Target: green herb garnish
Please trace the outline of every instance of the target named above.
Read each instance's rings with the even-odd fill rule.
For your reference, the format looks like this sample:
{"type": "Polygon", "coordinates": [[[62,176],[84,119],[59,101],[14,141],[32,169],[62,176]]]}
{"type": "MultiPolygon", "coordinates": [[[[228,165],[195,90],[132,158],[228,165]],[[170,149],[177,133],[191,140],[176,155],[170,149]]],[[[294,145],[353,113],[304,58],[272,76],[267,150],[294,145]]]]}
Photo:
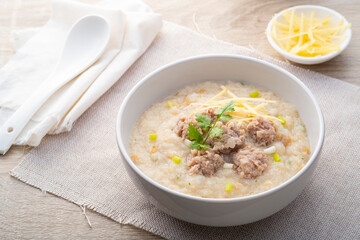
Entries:
{"type": "Polygon", "coordinates": [[[196,121],[200,123],[198,124],[200,128],[201,127],[203,129],[208,127],[211,126],[211,120],[208,116],[201,114],[196,114],[196,121]]]}
{"type": "Polygon", "coordinates": [[[273,156],[274,161],[277,162],[281,162],[281,159],[278,153],[275,153],[273,156]]]}
{"type": "Polygon", "coordinates": [[[172,108],[174,106],[172,101],[167,101],[167,104],[168,108],[172,108]]]}
{"type": "Polygon", "coordinates": [[[282,117],[284,116],[278,116],[278,118],[283,126],[284,125],[286,124],[286,120],[282,117]]]}
{"type": "Polygon", "coordinates": [[[175,155],[175,156],[172,157],[172,161],[177,164],[180,164],[182,159],[181,158],[181,157],[175,155]]]}
{"type": "Polygon", "coordinates": [[[195,142],[200,143],[203,141],[203,136],[195,126],[191,124],[189,124],[188,132],[189,130],[188,136],[190,140],[194,140],[195,142]]]}
{"type": "Polygon", "coordinates": [[[222,134],[222,128],[218,127],[214,127],[216,128],[213,128],[211,132],[208,134],[212,137],[215,137],[223,135],[222,134]]]}
{"type": "Polygon", "coordinates": [[[232,116],[228,114],[221,116],[220,119],[225,122],[233,118],[232,117],[232,116]]]}
{"type": "Polygon", "coordinates": [[[196,120],[199,124],[198,123],[199,127],[204,131],[202,135],[197,128],[193,125],[189,123],[188,136],[191,141],[190,148],[195,149],[199,149],[199,150],[203,149],[210,148],[210,146],[205,144],[209,136],[214,137],[218,137],[222,135],[222,128],[215,126],[219,119],[225,122],[233,118],[232,116],[226,113],[235,111],[234,107],[236,102],[232,101],[223,107],[216,109],[215,113],[217,117],[213,124],[211,124],[211,120],[208,116],[201,114],[196,114],[196,120]]]}
{"type": "Polygon", "coordinates": [[[259,92],[257,91],[255,91],[249,94],[251,98],[255,98],[259,96],[259,92]]]}
{"type": "Polygon", "coordinates": [[[157,134],[149,134],[149,140],[156,140],[157,138],[157,134]]]}
{"type": "Polygon", "coordinates": [[[199,143],[195,141],[192,141],[190,145],[190,148],[193,149],[200,149],[198,150],[209,148],[211,147],[208,145],[199,143]]]}

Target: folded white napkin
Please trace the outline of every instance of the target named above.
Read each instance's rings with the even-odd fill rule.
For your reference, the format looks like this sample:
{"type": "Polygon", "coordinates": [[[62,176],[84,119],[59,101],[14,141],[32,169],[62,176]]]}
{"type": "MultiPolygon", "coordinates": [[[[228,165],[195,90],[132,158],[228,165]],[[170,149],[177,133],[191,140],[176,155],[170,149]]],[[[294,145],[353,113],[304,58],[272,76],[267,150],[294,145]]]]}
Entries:
{"type": "Polygon", "coordinates": [[[53,0],[53,15],[45,26],[37,30],[19,32],[15,41],[16,54],[0,71],[0,127],[15,110],[21,106],[42,83],[53,70],[60,55],[65,38],[69,29],[78,19],[91,14],[100,15],[106,18],[110,24],[112,30],[110,42],[105,52],[97,62],[75,79],[66,85],[50,98],[33,117],[13,144],[37,146],[47,133],[54,134],[70,130],[75,120],[117,81],[124,73],[147,49],[161,28],[162,23],[161,16],[152,12],[148,6],[136,0],[108,0],[92,5],[66,0],[53,0]]]}

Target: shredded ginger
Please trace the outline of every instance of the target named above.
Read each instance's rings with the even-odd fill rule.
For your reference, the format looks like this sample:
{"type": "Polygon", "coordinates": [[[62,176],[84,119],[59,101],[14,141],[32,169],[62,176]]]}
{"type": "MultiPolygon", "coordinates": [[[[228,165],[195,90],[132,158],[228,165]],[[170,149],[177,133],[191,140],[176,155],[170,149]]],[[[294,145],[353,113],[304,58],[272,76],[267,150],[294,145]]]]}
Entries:
{"type": "Polygon", "coordinates": [[[273,121],[273,120],[281,122],[279,118],[272,116],[265,112],[265,107],[270,103],[276,103],[276,101],[264,99],[265,98],[251,98],[239,97],[237,96],[224,86],[221,85],[222,91],[217,94],[213,97],[203,103],[191,103],[192,106],[200,106],[191,114],[193,115],[203,109],[215,107],[215,108],[224,107],[228,102],[233,101],[235,102],[235,108],[234,106],[235,111],[227,113],[235,119],[245,122],[249,122],[253,119],[259,116],[266,118],[273,121]]]}
{"type": "Polygon", "coordinates": [[[351,24],[344,24],[344,18],[337,25],[333,25],[332,18],[328,16],[322,19],[316,18],[314,10],[308,18],[302,12],[300,16],[295,14],[294,8],[292,11],[286,10],[281,16],[275,15],[273,19],[273,25],[270,33],[274,40],[282,49],[291,54],[306,57],[310,57],[323,56],[340,50],[342,42],[348,37],[343,33],[346,29],[350,28],[351,24]]]}

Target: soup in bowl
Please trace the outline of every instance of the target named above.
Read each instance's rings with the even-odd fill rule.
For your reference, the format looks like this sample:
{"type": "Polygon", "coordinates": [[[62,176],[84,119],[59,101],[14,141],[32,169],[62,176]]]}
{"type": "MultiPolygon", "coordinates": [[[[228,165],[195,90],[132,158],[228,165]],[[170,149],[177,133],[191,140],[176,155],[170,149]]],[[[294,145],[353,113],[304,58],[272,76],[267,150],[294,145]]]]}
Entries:
{"type": "Polygon", "coordinates": [[[314,170],[324,137],[324,123],[320,108],[312,94],[302,82],[281,68],[256,59],[233,55],[208,55],[181,60],[163,67],[148,75],[134,87],[124,101],[120,110],[117,123],[117,141],[128,173],[141,192],[158,208],[175,217],[193,223],[214,226],[227,226],[240,225],[258,220],[277,212],[288,204],[304,189],[314,170]]]}

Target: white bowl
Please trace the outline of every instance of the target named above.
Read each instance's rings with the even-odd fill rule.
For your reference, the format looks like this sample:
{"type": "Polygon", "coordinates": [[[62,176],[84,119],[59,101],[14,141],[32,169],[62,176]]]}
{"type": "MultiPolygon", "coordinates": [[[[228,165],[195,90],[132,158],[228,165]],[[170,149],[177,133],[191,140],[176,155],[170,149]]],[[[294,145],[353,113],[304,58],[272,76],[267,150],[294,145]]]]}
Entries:
{"type": "Polygon", "coordinates": [[[302,64],[309,65],[322,63],[330,60],[345,50],[349,44],[352,36],[351,28],[346,29],[343,33],[347,37],[342,43],[340,50],[323,56],[311,57],[304,57],[291,54],[282,49],[275,41],[269,32],[271,32],[274,20],[280,17],[285,11],[294,9],[296,13],[304,13],[304,17],[305,16],[309,17],[312,11],[316,11],[316,16],[320,18],[324,18],[330,15],[332,18],[333,25],[336,25],[342,18],[344,21],[344,25],[349,23],[342,15],[335,11],[331,9],[325,7],[312,5],[300,5],[302,6],[297,6],[286,9],[277,14],[277,18],[273,18],[269,23],[267,27],[267,38],[272,47],[285,58],[291,61],[302,64]]]}
{"type": "Polygon", "coordinates": [[[280,210],[294,200],[305,187],[314,171],[324,138],[324,123],[322,114],[318,104],[311,92],[299,79],[281,68],[263,61],[252,58],[235,55],[206,55],[182,60],[169,64],[151,73],[143,79],[132,89],[123,102],[118,115],[116,132],[118,145],[122,155],[122,159],[129,175],[137,187],[150,202],[166,213],[176,218],[193,223],[210,226],[229,226],[240,225],[256,221],[269,216],[280,210]],[[171,94],[176,90],[190,84],[204,80],[219,81],[229,80],[240,81],[267,89],[274,92],[287,101],[296,106],[306,127],[310,141],[311,151],[311,157],[305,166],[294,176],[284,183],[265,192],[249,196],[227,199],[202,198],[177,192],[161,185],[148,177],[134,164],[129,155],[129,138],[132,127],[142,113],[154,103],[171,94]]]}

